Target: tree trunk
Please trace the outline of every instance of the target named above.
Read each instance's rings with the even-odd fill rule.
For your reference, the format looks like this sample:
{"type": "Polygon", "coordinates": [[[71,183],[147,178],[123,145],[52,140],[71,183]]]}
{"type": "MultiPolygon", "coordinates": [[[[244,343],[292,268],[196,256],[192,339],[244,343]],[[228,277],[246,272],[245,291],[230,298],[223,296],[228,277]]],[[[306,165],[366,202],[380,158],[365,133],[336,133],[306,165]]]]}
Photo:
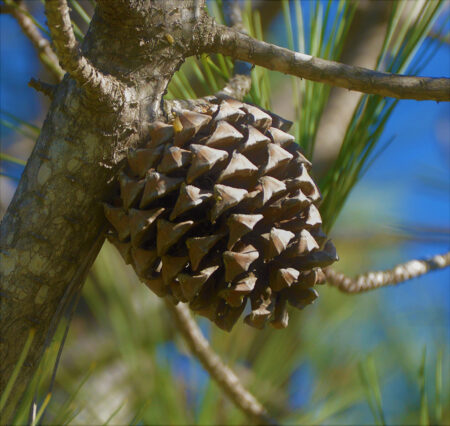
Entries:
{"type": "Polygon", "coordinates": [[[42,129],[13,199],[1,224],[1,335],[0,384],[3,390],[16,364],[31,329],[35,328],[36,333],[30,350],[1,418],[2,425],[10,419],[39,362],[44,349],[52,337],[65,303],[73,292],[80,289],[87,273],[102,245],[106,226],[101,202],[109,199],[114,188],[113,180],[127,149],[145,141],[148,124],[160,115],[162,97],[171,78],[186,56],[195,53],[195,41],[205,36],[199,34],[204,19],[203,2],[192,0],[156,0],[143,2],[136,0],[98,0],[98,5],[82,46],[83,55],[103,74],[112,76],[124,84],[124,92],[108,100],[94,99],[67,74],[58,87],[42,129]]]}

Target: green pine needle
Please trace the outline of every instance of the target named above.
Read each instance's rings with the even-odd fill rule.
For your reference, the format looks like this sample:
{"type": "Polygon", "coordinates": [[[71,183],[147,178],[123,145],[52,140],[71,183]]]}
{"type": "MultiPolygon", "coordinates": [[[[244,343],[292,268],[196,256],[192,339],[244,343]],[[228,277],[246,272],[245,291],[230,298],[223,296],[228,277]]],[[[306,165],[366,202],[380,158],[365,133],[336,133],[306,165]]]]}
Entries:
{"type": "Polygon", "coordinates": [[[426,347],[423,348],[422,358],[418,374],[420,394],[420,417],[419,422],[421,426],[429,426],[429,414],[427,398],[426,387],[426,347]]]}
{"type": "Polygon", "coordinates": [[[14,367],[13,371],[7,383],[5,388],[2,392],[0,398],[0,413],[4,408],[14,385],[20,372],[31,347],[32,342],[33,342],[36,331],[33,327],[29,332],[27,339],[22,350],[17,363],[14,367]]]}

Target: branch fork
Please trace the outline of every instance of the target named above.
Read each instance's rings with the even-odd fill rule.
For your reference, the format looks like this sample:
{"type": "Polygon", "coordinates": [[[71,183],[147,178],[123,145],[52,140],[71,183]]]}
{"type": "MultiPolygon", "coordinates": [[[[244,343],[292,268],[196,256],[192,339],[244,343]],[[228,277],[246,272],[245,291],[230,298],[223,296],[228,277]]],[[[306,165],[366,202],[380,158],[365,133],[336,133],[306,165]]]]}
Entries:
{"type": "Polygon", "coordinates": [[[120,98],[125,88],[125,86],[112,77],[104,75],[95,67],[90,62],[82,53],[74,34],[68,7],[66,0],[46,0],[45,5],[45,9],[48,20],[48,24],[61,66],[65,69],[76,82],[95,98],[110,100],[116,100],[120,98]]]}

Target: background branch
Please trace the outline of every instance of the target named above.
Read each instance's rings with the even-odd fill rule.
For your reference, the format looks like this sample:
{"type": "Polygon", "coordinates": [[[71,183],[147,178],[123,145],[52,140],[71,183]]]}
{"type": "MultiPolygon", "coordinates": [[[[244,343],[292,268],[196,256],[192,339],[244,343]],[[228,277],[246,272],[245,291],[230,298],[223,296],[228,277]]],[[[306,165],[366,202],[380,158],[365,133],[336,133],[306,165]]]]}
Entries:
{"type": "Polygon", "coordinates": [[[247,34],[247,30],[243,24],[241,3],[240,0],[226,0],[223,4],[223,8],[225,20],[227,25],[243,33],[247,34]]]}
{"type": "Polygon", "coordinates": [[[254,39],[231,28],[220,25],[215,25],[215,37],[204,47],[205,51],[220,53],[273,70],[311,80],[365,93],[404,99],[450,101],[450,79],[446,78],[415,77],[378,72],[360,67],[355,67],[314,57],[254,39]]]}
{"type": "MultiPolygon", "coordinates": [[[[381,0],[377,1],[362,0],[357,3],[354,16],[347,34],[340,61],[351,66],[358,66],[370,69],[374,69],[385,38],[393,2],[381,0]]],[[[333,86],[330,92],[329,98],[321,117],[314,146],[313,160],[314,164],[314,175],[322,178],[332,165],[338,154],[353,114],[361,98],[362,94],[333,86]]]]}
{"type": "MultiPolygon", "coordinates": [[[[252,82],[250,74],[251,72],[251,66],[249,63],[241,61],[236,61],[234,64],[233,76],[221,91],[217,92],[215,96],[219,97],[232,97],[241,100],[250,92],[252,82]]],[[[224,2],[223,6],[225,19],[228,25],[232,28],[247,35],[247,32],[243,24],[241,2],[238,0],[229,0],[224,2]]]]}
{"type": "Polygon", "coordinates": [[[448,253],[437,255],[425,260],[413,260],[398,265],[394,268],[390,270],[384,271],[369,272],[363,275],[360,275],[353,279],[330,268],[324,269],[328,284],[337,288],[341,291],[347,293],[359,293],[390,285],[394,285],[420,276],[426,274],[431,271],[444,268],[450,266],[450,251],[448,253]]]}
{"type": "Polygon", "coordinates": [[[58,59],[51,46],[49,41],[41,35],[39,30],[31,18],[29,12],[23,2],[14,2],[10,0],[5,0],[5,12],[10,13],[17,21],[23,32],[28,38],[36,49],[40,59],[50,73],[54,76],[57,81],[61,80],[64,74],[64,70],[59,66],[58,59]]]}
{"type": "Polygon", "coordinates": [[[62,66],[78,84],[97,97],[117,98],[121,90],[121,85],[111,76],[106,77],[89,62],[82,54],[74,34],[69,13],[69,9],[66,0],[46,0],[45,7],[49,27],[59,60],[62,66]]]}
{"type": "Polygon", "coordinates": [[[234,372],[227,366],[223,362],[219,356],[213,351],[208,342],[202,334],[197,324],[191,315],[187,306],[183,304],[174,305],[170,300],[165,299],[166,305],[172,314],[183,337],[186,341],[194,356],[196,356],[206,370],[224,392],[233,402],[238,407],[248,416],[259,424],[275,424],[270,419],[266,410],[248,390],[246,390],[234,372]]]}

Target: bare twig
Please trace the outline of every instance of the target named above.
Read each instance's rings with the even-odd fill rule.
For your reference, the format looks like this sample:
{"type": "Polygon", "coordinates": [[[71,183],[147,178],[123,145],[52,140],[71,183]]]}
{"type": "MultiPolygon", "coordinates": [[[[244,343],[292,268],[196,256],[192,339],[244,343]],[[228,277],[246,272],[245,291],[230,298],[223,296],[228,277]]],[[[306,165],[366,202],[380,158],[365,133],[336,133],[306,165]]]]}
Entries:
{"type": "Polygon", "coordinates": [[[51,74],[55,77],[57,81],[61,80],[64,73],[58,62],[58,59],[51,46],[49,41],[42,36],[38,28],[30,17],[30,14],[25,5],[21,2],[15,3],[10,0],[5,0],[5,12],[10,13],[17,21],[25,35],[28,37],[37,51],[40,59],[51,74]]]}
{"type": "Polygon", "coordinates": [[[413,260],[398,265],[393,269],[385,271],[370,272],[363,275],[360,275],[353,279],[348,277],[341,273],[339,273],[330,268],[324,269],[328,284],[337,288],[341,291],[347,293],[359,293],[390,285],[394,285],[423,275],[431,271],[444,268],[450,266],[450,251],[448,253],[437,255],[425,260],[413,260]]]}
{"type": "MultiPolygon", "coordinates": [[[[250,74],[251,70],[251,65],[245,62],[240,61],[236,61],[234,67],[233,76],[222,90],[215,94],[215,96],[220,98],[225,97],[230,97],[241,100],[248,94],[251,88],[251,78],[250,74]]],[[[243,24],[241,4],[239,0],[231,0],[224,2],[223,7],[226,21],[229,26],[238,31],[247,34],[247,31],[243,24]]]]}
{"type": "Polygon", "coordinates": [[[429,38],[439,41],[441,43],[445,44],[450,45],[450,37],[448,34],[446,35],[438,33],[434,31],[430,31],[428,35],[429,38]]]}
{"type": "Polygon", "coordinates": [[[247,31],[243,24],[241,3],[240,0],[228,0],[223,3],[223,7],[225,18],[227,25],[243,33],[247,34],[247,31]]]}
{"type": "Polygon", "coordinates": [[[111,76],[105,76],[88,61],[82,54],[74,34],[69,13],[69,9],[66,0],[46,0],[45,4],[49,27],[52,37],[61,65],[79,85],[84,87],[87,91],[92,93],[95,97],[106,98],[110,98],[119,97],[123,86],[111,76]]]}
{"type": "Polygon", "coordinates": [[[4,4],[0,4],[0,14],[10,14],[11,12],[11,6],[4,4]]]}
{"type": "Polygon", "coordinates": [[[215,94],[216,97],[221,98],[231,97],[235,99],[242,100],[249,92],[251,88],[251,78],[249,75],[241,74],[235,74],[221,90],[215,94]]]}
{"type": "Polygon", "coordinates": [[[318,58],[257,40],[234,29],[220,25],[215,25],[214,29],[215,35],[209,43],[204,47],[204,51],[224,54],[228,56],[262,66],[269,69],[311,80],[365,93],[404,99],[450,101],[450,78],[417,77],[385,73],[339,63],[318,58]]]}
{"type": "Polygon", "coordinates": [[[173,315],[181,333],[191,350],[211,376],[239,409],[259,424],[274,424],[274,421],[270,419],[266,410],[247,389],[246,390],[234,372],[227,366],[223,362],[219,356],[213,351],[208,342],[202,334],[200,329],[191,315],[186,305],[182,304],[174,305],[170,300],[165,299],[166,304],[173,315]]]}
{"type": "Polygon", "coordinates": [[[248,76],[240,74],[235,74],[221,90],[213,95],[195,99],[178,99],[166,100],[164,103],[164,112],[169,121],[175,117],[176,113],[184,109],[205,114],[212,114],[216,105],[220,99],[232,98],[242,100],[249,91],[251,86],[251,80],[248,76]]]}
{"type": "Polygon", "coordinates": [[[53,99],[54,93],[55,90],[57,86],[32,78],[31,79],[28,84],[31,87],[37,91],[41,92],[47,96],[51,99],[53,99]]]}

